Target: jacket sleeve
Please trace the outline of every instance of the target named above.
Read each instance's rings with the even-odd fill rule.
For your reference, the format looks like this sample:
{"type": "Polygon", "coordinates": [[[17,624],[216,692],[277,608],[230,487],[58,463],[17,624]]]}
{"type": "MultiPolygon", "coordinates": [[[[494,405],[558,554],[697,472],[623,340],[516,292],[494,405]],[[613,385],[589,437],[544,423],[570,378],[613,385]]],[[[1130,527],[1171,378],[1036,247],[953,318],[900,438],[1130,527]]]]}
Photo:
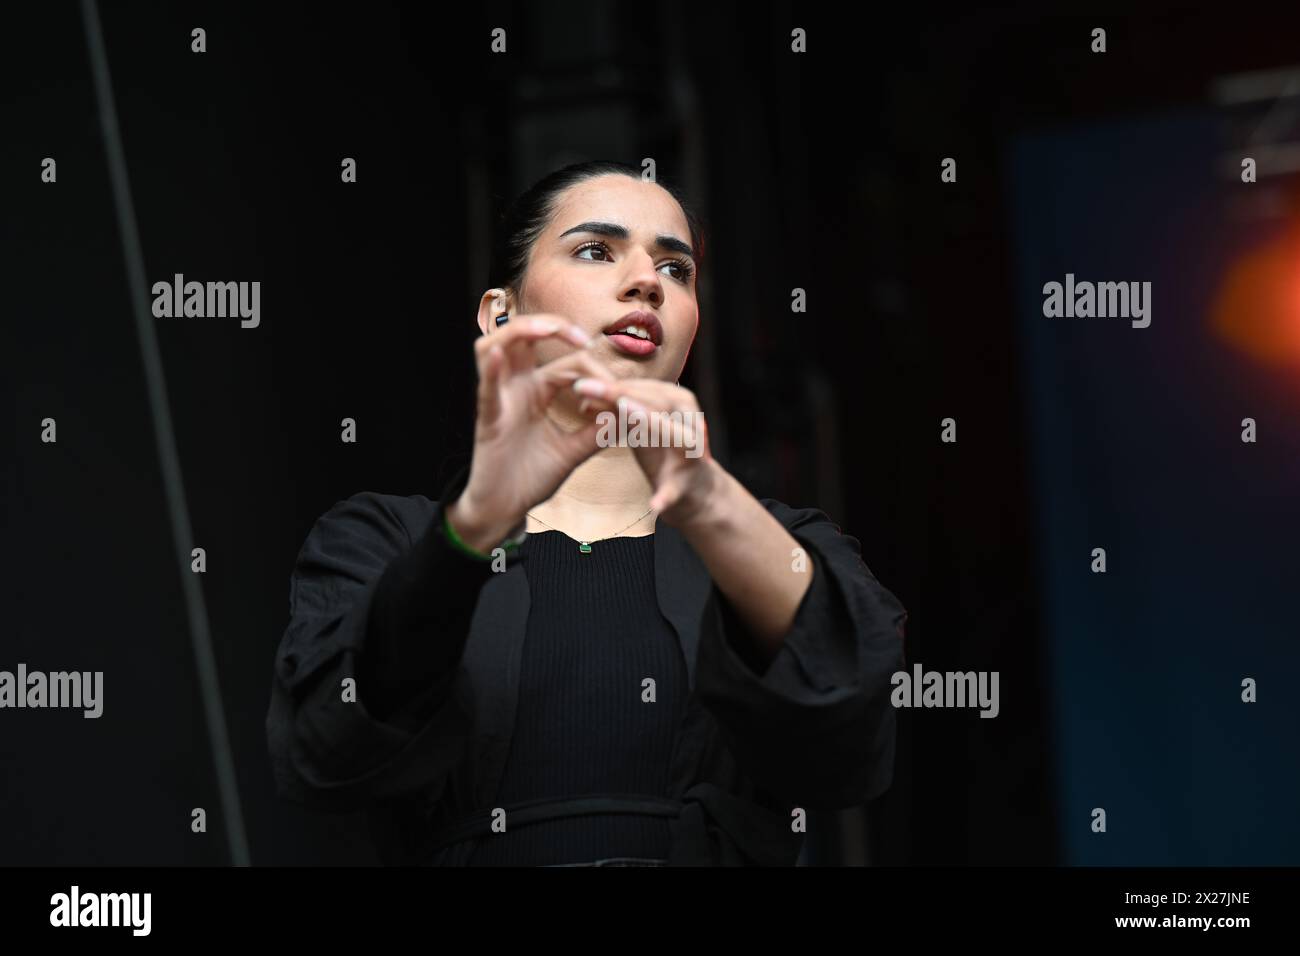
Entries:
{"type": "Polygon", "coordinates": [[[724,738],[754,782],[783,803],[808,809],[840,809],[860,805],[886,791],[892,781],[897,719],[890,700],[892,675],[904,666],[903,640],[907,612],[894,595],[880,584],[861,559],[860,545],[816,509],[794,509],[766,498],[762,502],[798,541],[813,569],[813,578],[777,656],[764,668],[748,650],[756,640],[715,583],[706,606],[697,661],[697,690],[717,720],[724,738]]]}
{"type": "Polygon", "coordinates": [[[491,573],[491,566],[454,550],[442,532],[444,492],[425,528],[410,528],[400,519],[401,503],[388,496],[362,492],[336,504],[315,523],[301,548],[290,579],[289,623],[277,648],[266,731],[278,795],[316,809],[336,811],[363,809],[380,801],[419,794],[436,801],[472,732],[472,699],[457,672],[480,589],[491,573]],[[344,693],[348,678],[354,693],[344,693]]]}

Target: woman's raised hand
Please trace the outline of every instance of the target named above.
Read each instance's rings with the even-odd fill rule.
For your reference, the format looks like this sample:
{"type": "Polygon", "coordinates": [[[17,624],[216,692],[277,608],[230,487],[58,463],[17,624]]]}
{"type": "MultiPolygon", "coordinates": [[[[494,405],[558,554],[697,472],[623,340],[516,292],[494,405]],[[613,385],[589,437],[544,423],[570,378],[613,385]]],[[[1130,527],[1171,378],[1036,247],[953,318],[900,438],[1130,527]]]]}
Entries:
{"type": "Polygon", "coordinates": [[[599,450],[596,439],[599,427],[594,419],[575,431],[567,431],[548,416],[547,411],[561,389],[569,389],[578,377],[614,382],[613,375],[586,347],[591,339],[583,330],[559,315],[540,313],[516,317],[492,334],[479,337],[474,346],[479,380],[474,445],[468,481],[460,497],[449,507],[447,518],[465,543],[484,553],[502,541],[523,519],[527,509],[550,498],[577,465],[599,450]],[[571,343],[575,351],[540,366],[536,364],[535,344],[546,338],[571,343]]]}
{"type": "Polygon", "coordinates": [[[638,461],[654,490],[650,506],[666,524],[681,527],[708,509],[711,497],[720,485],[719,470],[709,448],[707,425],[696,397],[690,389],[655,379],[631,378],[611,381],[602,379],[579,382],[574,389],[586,398],[584,403],[606,412],[617,411],[628,419],[629,439],[634,437],[633,426],[641,419],[648,442],[630,441],[638,461]]]}

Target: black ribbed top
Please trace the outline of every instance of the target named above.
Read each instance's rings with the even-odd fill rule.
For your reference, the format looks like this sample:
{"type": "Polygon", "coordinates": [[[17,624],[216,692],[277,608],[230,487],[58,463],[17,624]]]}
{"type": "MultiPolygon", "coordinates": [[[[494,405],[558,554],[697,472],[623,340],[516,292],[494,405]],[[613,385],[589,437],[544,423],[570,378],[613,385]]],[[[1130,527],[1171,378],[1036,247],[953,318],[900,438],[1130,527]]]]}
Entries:
{"type": "MultiPolygon", "coordinates": [[[[529,582],[530,608],[522,657],[516,722],[497,805],[504,807],[516,802],[604,793],[667,796],[672,744],[685,704],[689,681],[677,636],[658,608],[654,572],[654,536],[619,537],[593,543],[591,554],[580,553],[578,542],[557,530],[528,534],[519,555],[529,582]],[[643,680],[654,678],[656,702],[643,702],[643,680]]],[[[669,819],[646,816],[596,815],[529,824],[511,831],[507,812],[507,832],[483,838],[468,865],[545,865],[583,863],[618,857],[667,859],[669,819]]]]}

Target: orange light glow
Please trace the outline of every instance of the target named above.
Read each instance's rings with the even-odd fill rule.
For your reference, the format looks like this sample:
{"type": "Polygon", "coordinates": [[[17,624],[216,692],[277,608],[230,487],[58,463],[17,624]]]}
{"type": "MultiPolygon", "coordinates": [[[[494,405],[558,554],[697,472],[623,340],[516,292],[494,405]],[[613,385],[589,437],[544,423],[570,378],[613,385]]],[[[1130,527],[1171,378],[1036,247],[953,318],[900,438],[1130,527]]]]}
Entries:
{"type": "Polygon", "coordinates": [[[1243,256],[1230,266],[1221,282],[1211,310],[1211,326],[1216,334],[1244,353],[1265,364],[1300,364],[1300,220],[1294,220],[1286,231],[1243,256]]]}

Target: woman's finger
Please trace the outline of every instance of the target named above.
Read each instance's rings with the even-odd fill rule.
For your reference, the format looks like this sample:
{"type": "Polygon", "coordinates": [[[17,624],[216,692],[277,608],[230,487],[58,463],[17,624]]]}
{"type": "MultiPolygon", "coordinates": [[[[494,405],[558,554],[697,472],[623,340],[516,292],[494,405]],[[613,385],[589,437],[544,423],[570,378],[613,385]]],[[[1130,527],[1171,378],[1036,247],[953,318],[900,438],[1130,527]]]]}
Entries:
{"type": "Polygon", "coordinates": [[[614,406],[624,402],[632,402],[643,408],[659,408],[666,407],[659,396],[640,393],[635,396],[629,394],[630,390],[627,386],[627,380],[604,380],[594,381],[580,378],[573,385],[575,391],[584,396],[614,406]]]}
{"type": "Polygon", "coordinates": [[[661,445],[691,450],[703,447],[701,431],[696,425],[694,415],[683,412],[679,414],[658,412],[653,414],[659,415],[658,427],[659,441],[661,445]]]}
{"type": "Polygon", "coordinates": [[[651,509],[657,513],[662,513],[670,509],[680,499],[680,490],[676,481],[668,480],[662,483],[652,496],[649,504],[651,509]]]}
{"type": "Polygon", "coordinates": [[[500,413],[501,404],[499,392],[501,373],[504,363],[504,356],[500,349],[493,344],[486,352],[480,363],[480,370],[478,392],[478,413],[479,421],[485,424],[491,424],[495,422],[500,413]]]}
{"type": "Polygon", "coordinates": [[[602,381],[611,382],[616,380],[608,366],[593,353],[584,349],[581,349],[552,360],[537,367],[538,372],[544,375],[554,373],[558,376],[567,378],[571,381],[585,373],[602,381]]]}
{"type": "MultiPolygon", "coordinates": [[[[564,324],[548,316],[527,318],[491,337],[481,337],[475,344],[479,373],[478,402],[480,420],[488,425],[497,420],[501,412],[501,390],[507,380],[520,369],[512,367],[507,349],[514,343],[514,358],[519,367],[537,367],[532,356],[533,344],[543,338],[560,337],[574,345],[586,334],[572,324],[568,324],[578,335],[567,333],[564,324]]],[[[612,374],[587,349],[581,349],[542,365],[543,381],[553,378],[564,384],[584,375],[595,378],[612,378],[612,374]]],[[[555,388],[544,389],[548,403],[553,396],[555,388]]]]}
{"type": "Polygon", "coordinates": [[[615,383],[599,390],[589,390],[582,393],[591,397],[604,398],[615,401],[620,397],[626,397],[637,402],[646,408],[667,411],[699,411],[699,406],[694,394],[688,390],[672,384],[651,379],[620,379],[615,383]]]}
{"type": "Polygon", "coordinates": [[[611,382],[615,380],[612,372],[590,352],[580,351],[549,362],[537,369],[541,385],[543,403],[549,405],[562,388],[570,387],[574,381],[582,379],[611,382]]]}
{"type": "Polygon", "coordinates": [[[593,338],[576,325],[561,316],[545,313],[521,317],[491,334],[480,336],[475,343],[477,363],[481,371],[483,362],[493,346],[500,348],[511,369],[516,371],[535,366],[534,352],[535,344],[544,338],[557,338],[576,347],[587,347],[593,338]]]}
{"type": "Polygon", "coordinates": [[[601,425],[597,422],[592,421],[585,424],[580,428],[572,432],[564,432],[559,435],[558,440],[563,450],[575,468],[579,464],[601,449],[597,440],[601,425]]]}

